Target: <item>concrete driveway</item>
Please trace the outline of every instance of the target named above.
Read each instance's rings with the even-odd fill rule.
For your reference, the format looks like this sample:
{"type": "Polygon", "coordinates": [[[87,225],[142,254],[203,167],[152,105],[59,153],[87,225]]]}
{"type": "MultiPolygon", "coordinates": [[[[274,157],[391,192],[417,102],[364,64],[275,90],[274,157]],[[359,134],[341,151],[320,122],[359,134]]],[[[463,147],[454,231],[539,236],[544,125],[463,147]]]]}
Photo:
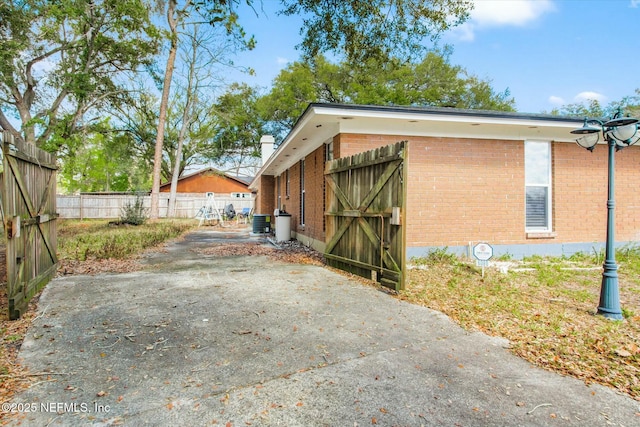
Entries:
{"type": "Polygon", "coordinates": [[[10,424],[34,425],[275,426],[571,426],[640,425],[640,403],[604,387],[593,385],[538,369],[507,352],[504,341],[478,333],[467,333],[440,313],[404,302],[323,267],[282,263],[263,256],[214,257],[198,255],[191,249],[232,241],[242,244],[253,239],[246,233],[233,235],[202,229],[146,258],[146,270],[134,273],[63,277],[51,281],[39,300],[39,313],[25,340],[20,355],[24,364],[41,380],[13,401],[13,410],[22,412],[10,424]]]}

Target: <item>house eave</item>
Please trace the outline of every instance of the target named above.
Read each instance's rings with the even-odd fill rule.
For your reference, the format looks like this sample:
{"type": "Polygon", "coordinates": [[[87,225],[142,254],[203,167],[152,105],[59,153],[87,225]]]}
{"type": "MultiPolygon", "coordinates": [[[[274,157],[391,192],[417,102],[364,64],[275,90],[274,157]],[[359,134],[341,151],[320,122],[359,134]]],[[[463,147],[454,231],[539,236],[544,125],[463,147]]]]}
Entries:
{"type": "Polygon", "coordinates": [[[262,167],[250,185],[254,189],[258,178],[262,175],[277,176],[338,134],[351,133],[390,135],[402,137],[419,136],[501,140],[545,140],[559,142],[574,142],[570,131],[582,125],[582,120],[577,118],[540,114],[479,110],[467,110],[451,108],[373,106],[311,103],[277,150],[262,167]]]}

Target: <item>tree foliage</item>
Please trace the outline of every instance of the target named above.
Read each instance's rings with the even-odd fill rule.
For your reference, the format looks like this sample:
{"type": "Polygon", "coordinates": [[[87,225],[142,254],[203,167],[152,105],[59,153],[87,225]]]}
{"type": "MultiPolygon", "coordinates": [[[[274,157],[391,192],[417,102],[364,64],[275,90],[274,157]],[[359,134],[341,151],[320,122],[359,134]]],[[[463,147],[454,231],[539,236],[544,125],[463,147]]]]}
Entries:
{"type": "Polygon", "coordinates": [[[130,134],[116,131],[111,125],[107,119],[99,123],[94,124],[87,134],[77,134],[69,138],[65,146],[64,155],[58,174],[61,189],[65,192],[73,193],[78,192],[127,191],[148,187],[150,169],[144,159],[136,155],[130,134]]]}
{"type": "Polygon", "coordinates": [[[317,0],[282,0],[284,7],[281,13],[288,16],[293,15],[303,16],[303,26],[300,31],[303,39],[299,46],[304,53],[306,59],[314,58],[319,54],[331,51],[343,54],[346,61],[352,64],[358,64],[373,58],[380,60],[393,57],[400,58],[404,61],[420,59],[429,50],[424,39],[437,40],[440,33],[465,21],[472,6],[472,2],[468,0],[352,0],[335,1],[317,0]]]}
{"type": "Polygon", "coordinates": [[[450,64],[447,53],[429,52],[419,63],[402,62],[398,58],[387,61],[369,60],[357,67],[353,67],[345,62],[335,64],[318,55],[313,62],[295,62],[280,72],[275,80],[271,91],[259,101],[262,118],[271,123],[276,134],[280,135],[290,129],[309,103],[319,102],[373,105],[429,106],[510,111],[514,111],[514,99],[510,97],[509,91],[496,92],[488,81],[468,73],[463,67],[450,64]]]}
{"type": "MultiPolygon", "coordinates": [[[[17,136],[41,146],[56,136],[58,145],[75,133],[80,133],[90,119],[86,116],[91,110],[96,114],[111,104],[123,102],[127,96],[117,79],[124,74],[137,71],[140,67],[150,63],[157,51],[159,33],[150,20],[145,0],[95,0],[91,1],[79,0],[16,0],[1,7],[2,23],[0,27],[3,48],[0,59],[0,100],[4,104],[0,114],[0,126],[17,136]],[[19,118],[21,129],[16,129],[5,113],[19,118]]],[[[48,149],[57,149],[56,145],[49,144],[48,149]]]]}
{"type": "MultiPolygon", "coordinates": [[[[211,43],[223,47],[230,56],[239,49],[250,49],[257,43],[241,26],[240,5],[248,5],[256,13],[263,0],[13,0],[0,5],[0,128],[58,154],[65,166],[66,185],[80,190],[121,188],[126,184],[114,181],[115,171],[98,159],[107,150],[115,155],[114,166],[127,165],[143,173],[155,165],[152,190],[156,191],[161,177],[169,178],[172,165],[188,165],[191,159],[214,159],[226,164],[231,159],[241,161],[257,153],[255,143],[264,129],[264,122],[258,118],[258,95],[248,87],[233,87],[217,101],[208,102],[214,106],[207,117],[201,105],[193,112],[193,124],[183,127],[184,116],[176,109],[188,107],[185,99],[165,97],[160,109],[153,95],[131,91],[132,82],[146,80],[158,62],[162,37],[176,49],[185,41],[179,36],[189,22],[219,30],[223,37],[211,43]],[[186,156],[176,155],[174,142],[180,139],[176,129],[184,129],[186,156]],[[154,26],[151,13],[164,13],[169,30],[163,31],[154,26]],[[88,177],[85,185],[74,182],[74,177],[88,177]],[[109,179],[92,175],[109,170],[109,179]],[[80,159],[86,160],[91,166],[83,170],[80,159]],[[124,162],[125,154],[135,159],[134,163],[124,162]]],[[[367,1],[281,0],[281,14],[303,16],[302,41],[299,46],[305,58],[316,58],[320,53],[332,51],[348,65],[381,63],[392,56],[400,58],[399,63],[424,56],[430,42],[435,42],[442,31],[465,20],[472,3],[466,0],[373,0],[367,1]]],[[[333,84],[320,88],[312,78],[292,76],[334,102],[345,99],[344,94],[355,97],[354,71],[327,63],[316,67],[321,79],[333,84]]],[[[169,66],[156,81],[169,92],[173,68],[169,66]]],[[[308,87],[292,88],[297,100],[308,98],[308,87]]],[[[294,110],[286,105],[281,115],[282,120],[290,120],[294,110]]],[[[366,95],[366,79],[361,79],[360,99],[366,95]]],[[[149,180],[128,181],[130,187],[149,180]]]]}
{"type": "Polygon", "coordinates": [[[217,117],[213,142],[206,156],[219,166],[225,169],[233,169],[238,175],[243,173],[242,166],[252,166],[252,160],[260,155],[259,139],[265,132],[264,122],[260,119],[257,108],[258,96],[256,89],[244,84],[232,84],[226,93],[219,97],[218,101],[212,106],[211,114],[217,117]]]}
{"type": "Polygon", "coordinates": [[[598,100],[594,99],[579,103],[567,104],[552,110],[548,114],[571,116],[582,118],[592,118],[601,119],[605,121],[609,118],[613,117],[618,110],[633,117],[640,118],[640,88],[635,90],[635,94],[623,97],[621,100],[613,101],[608,104],[603,106],[598,100]]]}

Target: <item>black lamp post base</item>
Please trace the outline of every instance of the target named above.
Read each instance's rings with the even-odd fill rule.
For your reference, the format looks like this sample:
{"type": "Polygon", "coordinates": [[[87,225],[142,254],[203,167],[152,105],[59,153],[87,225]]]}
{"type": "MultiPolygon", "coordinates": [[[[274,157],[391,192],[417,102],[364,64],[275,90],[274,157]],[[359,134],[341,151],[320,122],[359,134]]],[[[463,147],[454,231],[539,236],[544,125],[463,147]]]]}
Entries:
{"type": "Polygon", "coordinates": [[[599,305],[596,313],[612,320],[622,320],[623,317],[620,305],[618,280],[617,267],[614,261],[612,265],[605,263],[605,271],[604,269],[601,288],[599,305]]]}

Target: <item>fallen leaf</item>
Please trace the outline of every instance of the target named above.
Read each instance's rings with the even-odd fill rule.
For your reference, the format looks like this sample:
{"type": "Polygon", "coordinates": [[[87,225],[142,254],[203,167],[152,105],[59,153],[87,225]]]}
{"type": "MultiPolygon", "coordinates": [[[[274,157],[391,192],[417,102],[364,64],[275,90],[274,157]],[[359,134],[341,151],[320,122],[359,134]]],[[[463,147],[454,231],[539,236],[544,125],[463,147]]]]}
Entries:
{"type": "Polygon", "coordinates": [[[107,395],[107,392],[103,391],[101,391],[97,393],[97,397],[103,397],[107,395]]]}
{"type": "Polygon", "coordinates": [[[374,417],[372,417],[371,422],[371,424],[377,424],[377,419],[374,417]]]}
{"type": "Polygon", "coordinates": [[[628,351],[624,349],[616,349],[615,352],[618,356],[625,357],[629,357],[633,355],[628,351]]]}
{"type": "Polygon", "coordinates": [[[384,407],[379,409],[381,413],[382,413],[386,414],[387,412],[387,411],[384,407]]]}

